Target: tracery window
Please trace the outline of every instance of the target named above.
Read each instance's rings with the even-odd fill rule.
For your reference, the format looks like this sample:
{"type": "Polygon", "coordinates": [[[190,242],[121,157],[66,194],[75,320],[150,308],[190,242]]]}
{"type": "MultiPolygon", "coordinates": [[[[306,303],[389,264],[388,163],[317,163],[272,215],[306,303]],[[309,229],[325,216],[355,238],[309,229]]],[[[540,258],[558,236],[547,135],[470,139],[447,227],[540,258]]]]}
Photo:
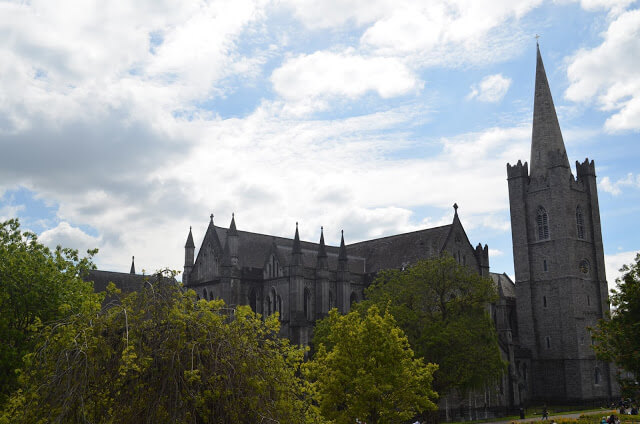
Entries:
{"type": "Polygon", "coordinates": [[[584,219],[582,209],[580,206],[577,206],[576,211],[576,217],[577,235],[579,239],[585,239],[585,234],[584,219]]]}
{"type": "Polygon", "coordinates": [[[537,211],[537,220],[538,240],[544,240],[549,239],[549,232],[548,215],[546,211],[543,207],[539,207],[537,211]]]}

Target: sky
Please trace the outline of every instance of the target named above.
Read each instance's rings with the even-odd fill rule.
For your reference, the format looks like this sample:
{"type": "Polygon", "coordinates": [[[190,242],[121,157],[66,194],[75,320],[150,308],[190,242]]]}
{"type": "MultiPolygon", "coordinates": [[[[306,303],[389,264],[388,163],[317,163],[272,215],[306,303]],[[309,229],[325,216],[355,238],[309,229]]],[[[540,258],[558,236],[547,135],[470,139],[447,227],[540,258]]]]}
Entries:
{"type": "Polygon", "coordinates": [[[637,228],[640,205],[640,1],[626,0],[351,0],[264,0],[0,1],[0,220],[16,217],[44,243],[80,249],[99,248],[95,261],[100,269],[128,272],[134,254],[137,270],[183,269],[185,239],[191,225],[196,245],[200,244],[212,212],[217,225],[228,226],[233,212],[240,230],[292,237],[298,221],[302,240],[317,241],[322,225],[327,243],[337,245],[342,228],[347,243],[451,223],[454,203],[472,244],[489,244],[491,271],[514,275],[505,164],[529,160],[537,35],[570,161],[595,159],[608,281],[612,285],[622,264],[631,262],[640,247],[637,228]]]}

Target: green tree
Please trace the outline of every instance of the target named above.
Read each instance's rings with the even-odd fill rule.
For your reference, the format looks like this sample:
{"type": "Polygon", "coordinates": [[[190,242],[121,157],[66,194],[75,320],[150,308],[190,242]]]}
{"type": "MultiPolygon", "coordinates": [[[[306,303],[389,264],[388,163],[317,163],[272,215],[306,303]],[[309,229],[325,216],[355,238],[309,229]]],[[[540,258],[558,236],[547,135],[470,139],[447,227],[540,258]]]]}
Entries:
{"type": "Polygon", "coordinates": [[[434,411],[436,407],[432,400],[438,395],[431,389],[433,371],[438,367],[432,364],[425,365],[421,359],[415,359],[406,337],[388,312],[381,316],[374,305],[362,317],[357,311],[342,316],[334,308],[320,325],[325,330],[323,341],[316,340],[317,350],[312,360],[306,364],[305,373],[313,383],[322,415],[336,424],[352,424],[357,420],[370,424],[403,422],[425,411],[434,411]]]}
{"type": "Polygon", "coordinates": [[[459,264],[449,254],[437,258],[421,261],[403,270],[387,270],[380,272],[376,279],[366,292],[367,300],[355,306],[360,310],[365,310],[373,305],[383,308],[387,308],[407,335],[409,342],[418,357],[423,358],[425,362],[438,364],[439,368],[434,377],[434,389],[439,393],[447,393],[454,389],[464,393],[470,389],[482,387],[486,383],[494,381],[504,372],[506,364],[501,358],[496,331],[487,309],[489,304],[497,299],[497,292],[494,283],[466,267],[459,264]]]}
{"type": "Polygon", "coordinates": [[[85,300],[99,297],[93,291],[92,284],[82,281],[81,276],[92,267],[91,258],[98,250],[90,251],[87,258],[79,258],[77,250],[57,248],[53,251],[38,242],[36,235],[30,232],[22,232],[17,218],[0,223],[0,410],[8,395],[17,387],[17,370],[23,368],[23,356],[32,351],[39,335],[42,325],[62,318],[77,312],[85,300]]]}
{"type": "Polygon", "coordinates": [[[634,395],[638,395],[639,389],[636,382],[640,379],[640,252],[635,256],[635,262],[624,266],[619,270],[624,274],[616,280],[618,288],[612,290],[609,298],[612,309],[610,316],[599,321],[597,327],[592,330],[592,336],[597,341],[594,348],[599,359],[615,363],[621,369],[631,374],[631,378],[622,376],[620,380],[622,388],[634,395]]]}
{"type": "Polygon", "coordinates": [[[110,287],[110,304],[102,309],[100,303],[85,303],[82,310],[63,321],[46,327],[35,352],[26,357],[27,366],[21,378],[22,391],[11,398],[3,422],[20,423],[52,422],[87,423],[291,423],[314,422],[309,386],[299,375],[304,353],[304,349],[290,346],[288,340],[278,337],[279,323],[275,315],[264,321],[247,307],[227,308],[222,301],[197,300],[194,291],[184,292],[178,285],[165,283],[148,285],[143,291],[123,296],[110,287]]]}

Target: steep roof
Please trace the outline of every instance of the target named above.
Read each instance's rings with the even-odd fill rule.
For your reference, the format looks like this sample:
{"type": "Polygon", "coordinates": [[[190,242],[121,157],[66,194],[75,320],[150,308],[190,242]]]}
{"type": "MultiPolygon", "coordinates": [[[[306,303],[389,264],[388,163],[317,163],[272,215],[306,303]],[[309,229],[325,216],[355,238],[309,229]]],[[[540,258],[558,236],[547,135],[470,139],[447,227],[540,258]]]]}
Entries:
{"type": "Polygon", "coordinates": [[[395,268],[440,254],[450,232],[452,224],[437,227],[365,241],[348,245],[349,254],[363,257],[366,261],[366,272],[376,272],[384,269],[395,268]]]}
{"type": "Polygon", "coordinates": [[[492,279],[496,285],[498,289],[500,297],[509,298],[515,298],[515,285],[506,273],[499,274],[491,272],[490,275],[492,279]]]}

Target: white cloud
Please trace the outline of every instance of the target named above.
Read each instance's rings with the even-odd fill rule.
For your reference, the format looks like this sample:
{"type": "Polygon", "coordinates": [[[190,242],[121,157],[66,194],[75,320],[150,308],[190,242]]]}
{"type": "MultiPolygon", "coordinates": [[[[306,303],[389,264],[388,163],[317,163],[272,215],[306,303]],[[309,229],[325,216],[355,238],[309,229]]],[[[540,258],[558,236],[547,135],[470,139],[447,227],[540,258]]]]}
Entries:
{"type": "Polygon", "coordinates": [[[353,100],[369,92],[374,92],[384,99],[402,95],[419,90],[422,86],[416,75],[401,61],[395,58],[373,57],[360,56],[351,49],[341,53],[319,51],[309,55],[302,55],[286,60],[283,65],[274,71],[271,78],[276,93],[289,101],[297,103],[315,103],[316,108],[322,108],[322,102],[331,98],[345,98],[353,100]]]}
{"type": "Polygon", "coordinates": [[[467,97],[469,99],[477,98],[479,100],[485,102],[498,102],[505,96],[512,82],[511,78],[506,78],[500,74],[485,76],[478,85],[474,84],[471,91],[467,97]]]}
{"type": "Polygon", "coordinates": [[[633,173],[628,173],[627,176],[614,182],[607,176],[603,177],[600,181],[599,185],[602,190],[616,196],[622,193],[622,189],[625,187],[631,187],[640,188],[640,175],[633,175],[633,173]]]}
{"type": "Polygon", "coordinates": [[[55,227],[41,233],[39,237],[39,241],[50,248],[54,248],[58,245],[71,248],[76,249],[83,253],[90,249],[96,248],[101,244],[101,240],[86,233],[79,228],[71,226],[69,223],[62,221],[55,227]]]}
{"type": "Polygon", "coordinates": [[[633,263],[638,251],[626,251],[624,252],[619,252],[615,254],[605,254],[605,263],[607,280],[610,290],[616,286],[616,279],[622,276],[619,270],[624,265],[633,263]]]}
{"type": "Polygon", "coordinates": [[[0,222],[5,221],[9,219],[16,218],[20,212],[25,210],[25,205],[7,205],[0,208],[0,222]]]}
{"type": "Polygon", "coordinates": [[[640,130],[640,75],[637,71],[640,67],[640,8],[622,13],[614,18],[603,35],[604,41],[594,49],[581,49],[571,58],[567,71],[570,84],[565,93],[567,98],[574,101],[588,102],[595,98],[602,110],[614,113],[606,120],[605,127],[608,131],[640,130]]]}

